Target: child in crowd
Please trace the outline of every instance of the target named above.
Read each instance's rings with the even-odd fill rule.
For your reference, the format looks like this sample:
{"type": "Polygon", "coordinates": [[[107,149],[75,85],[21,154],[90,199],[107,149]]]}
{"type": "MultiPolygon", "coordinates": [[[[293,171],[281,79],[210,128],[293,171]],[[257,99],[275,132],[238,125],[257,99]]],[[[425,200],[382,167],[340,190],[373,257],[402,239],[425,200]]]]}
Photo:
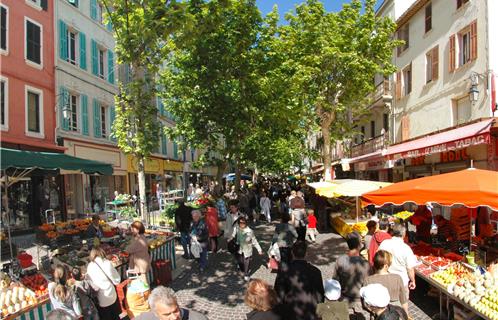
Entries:
{"type": "Polygon", "coordinates": [[[316,312],[319,318],[323,320],[348,320],[349,318],[348,303],[345,301],[339,301],[341,294],[341,286],[338,280],[330,279],[325,281],[324,286],[326,301],[317,305],[317,310],[316,312]]]}
{"type": "Polygon", "coordinates": [[[308,222],[307,227],[306,236],[309,236],[310,240],[314,243],[316,240],[315,236],[318,234],[316,227],[317,223],[317,220],[315,215],[314,214],[314,210],[312,209],[308,209],[308,214],[307,218],[308,222]]]}

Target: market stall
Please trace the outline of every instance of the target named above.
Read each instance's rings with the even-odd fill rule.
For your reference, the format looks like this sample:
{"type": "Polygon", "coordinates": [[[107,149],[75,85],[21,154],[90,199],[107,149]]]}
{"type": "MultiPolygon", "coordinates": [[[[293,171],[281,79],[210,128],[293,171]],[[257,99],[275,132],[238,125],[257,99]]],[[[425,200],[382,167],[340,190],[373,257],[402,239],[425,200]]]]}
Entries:
{"type": "MultiPolygon", "coordinates": [[[[54,224],[44,224],[37,229],[37,240],[41,245],[48,246],[51,265],[63,264],[69,268],[78,267],[85,273],[91,247],[99,242],[101,247],[121,275],[121,279],[125,279],[128,268],[128,254],[124,251],[130,239],[125,233],[125,229],[119,227],[129,225],[125,222],[101,222],[104,235],[99,241],[92,239],[82,240],[91,220],[86,218],[63,222],[58,222],[54,224]]],[[[5,273],[3,276],[7,281],[1,285],[0,302],[1,319],[32,320],[44,319],[44,315],[51,309],[47,291],[48,281],[51,277],[51,267],[38,263],[33,263],[31,256],[21,253],[18,257],[21,268],[14,276],[8,277],[5,273]],[[8,299],[6,298],[7,292],[11,292],[8,299]],[[22,297],[19,291],[23,292],[22,297]]],[[[172,270],[176,269],[175,246],[175,241],[172,233],[155,230],[146,230],[146,236],[152,261],[161,259],[170,261],[172,270]]],[[[154,283],[154,277],[152,269],[148,275],[149,283],[154,283]]]]}
{"type": "Polygon", "coordinates": [[[456,319],[467,319],[474,315],[487,319],[498,319],[498,269],[496,265],[498,261],[497,249],[498,245],[497,233],[498,217],[498,172],[474,169],[467,169],[461,171],[416,179],[398,183],[363,195],[361,204],[379,206],[390,205],[417,204],[419,207],[413,216],[407,215],[417,227],[418,244],[409,243],[420,262],[416,270],[417,276],[426,282],[439,293],[440,307],[440,318],[443,318],[445,309],[447,318],[456,319]],[[428,242],[420,241],[418,228],[426,230],[428,242]]]}

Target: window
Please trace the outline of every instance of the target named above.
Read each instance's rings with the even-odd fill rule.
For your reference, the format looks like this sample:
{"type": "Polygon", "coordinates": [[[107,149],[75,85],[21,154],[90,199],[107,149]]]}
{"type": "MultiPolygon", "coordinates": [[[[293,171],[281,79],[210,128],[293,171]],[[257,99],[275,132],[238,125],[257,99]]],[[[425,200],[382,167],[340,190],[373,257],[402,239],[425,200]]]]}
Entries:
{"type": "Polygon", "coordinates": [[[41,0],[25,0],[26,3],[36,9],[39,10],[41,9],[41,0]]]}
{"type": "Polygon", "coordinates": [[[370,124],[370,137],[373,138],[375,137],[375,121],[371,121],[370,124]]]}
{"type": "Polygon", "coordinates": [[[104,106],[100,106],[100,112],[101,130],[101,137],[103,138],[107,138],[107,133],[106,116],[106,112],[107,108],[104,106]]]}
{"type": "Polygon", "coordinates": [[[389,128],[389,115],[385,113],[383,115],[383,128],[385,132],[388,132],[389,128]]]}
{"type": "Polygon", "coordinates": [[[404,69],[403,70],[403,96],[406,96],[410,94],[412,89],[412,76],[411,63],[409,66],[404,69]]]}
{"type": "Polygon", "coordinates": [[[77,0],[68,0],[69,3],[75,7],[78,7],[79,5],[79,1],[77,0]]]}
{"type": "Polygon", "coordinates": [[[0,108],[1,106],[0,115],[0,127],[5,130],[8,129],[8,85],[7,78],[1,77],[0,80],[1,80],[0,85],[0,108]]]}
{"type": "Polygon", "coordinates": [[[70,131],[78,132],[78,103],[79,97],[76,95],[72,94],[70,95],[69,104],[70,102],[69,109],[69,118],[68,127],[70,131]]]}
{"type": "Polygon", "coordinates": [[[3,52],[7,52],[8,48],[8,9],[6,6],[2,5],[0,6],[1,12],[1,16],[0,37],[0,51],[3,52]]]}
{"type": "Polygon", "coordinates": [[[404,44],[400,46],[397,47],[397,51],[398,57],[402,53],[409,48],[409,24],[407,23],[398,30],[398,39],[404,41],[404,44]]]}
{"type": "Polygon", "coordinates": [[[43,137],[43,92],[40,90],[32,87],[26,86],[26,93],[25,91],[26,99],[26,134],[34,136],[43,137]]]}
{"type": "Polygon", "coordinates": [[[459,66],[462,66],[467,63],[470,62],[471,58],[471,41],[470,28],[466,28],[458,34],[459,59],[459,66]]]}
{"type": "Polygon", "coordinates": [[[25,59],[29,62],[31,62],[39,66],[43,65],[42,64],[42,26],[39,24],[25,17],[25,46],[26,44],[25,51],[25,59]]]}
{"type": "Polygon", "coordinates": [[[471,24],[464,28],[457,34],[452,34],[449,39],[449,72],[454,72],[457,68],[462,66],[472,61],[477,59],[478,50],[477,39],[477,20],[474,20],[471,24]]]}
{"type": "Polygon", "coordinates": [[[432,4],[430,3],[426,6],[425,11],[425,31],[426,33],[432,29],[432,4]]]}
{"type": "Polygon", "coordinates": [[[365,138],[365,126],[363,126],[362,125],[361,130],[360,142],[363,142],[365,138]]]}
{"type": "Polygon", "coordinates": [[[470,1],[468,0],[457,0],[457,9],[458,9],[468,2],[470,1]]]}
{"type": "Polygon", "coordinates": [[[101,23],[103,23],[103,20],[104,8],[101,3],[98,3],[97,8],[97,21],[101,23]]]}
{"type": "Polygon", "coordinates": [[[69,62],[74,65],[76,65],[76,58],[77,52],[76,54],[77,48],[77,34],[73,31],[68,31],[68,62],[69,62]]]}
{"type": "Polygon", "coordinates": [[[456,125],[468,122],[471,118],[471,104],[470,100],[468,96],[463,97],[463,98],[456,100],[453,101],[454,106],[453,115],[454,125],[456,125]]]}
{"type": "Polygon", "coordinates": [[[99,49],[98,52],[98,74],[100,78],[105,79],[105,51],[101,49],[99,49]]]}
{"type": "Polygon", "coordinates": [[[438,78],[438,46],[436,46],[428,52],[426,54],[426,83],[428,83],[438,78]]]}

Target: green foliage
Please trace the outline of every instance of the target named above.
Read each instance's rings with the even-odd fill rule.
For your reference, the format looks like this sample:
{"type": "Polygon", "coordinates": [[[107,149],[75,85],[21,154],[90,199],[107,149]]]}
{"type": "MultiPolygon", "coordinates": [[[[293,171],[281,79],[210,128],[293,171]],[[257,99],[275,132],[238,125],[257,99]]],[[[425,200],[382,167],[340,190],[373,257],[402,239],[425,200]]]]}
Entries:
{"type": "Polygon", "coordinates": [[[132,220],[139,217],[139,214],[135,208],[131,206],[125,206],[127,207],[122,207],[118,209],[119,213],[119,215],[123,218],[130,220],[132,220]]]}
{"type": "Polygon", "coordinates": [[[175,226],[175,214],[176,210],[178,207],[178,205],[174,204],[170,204],[172,205],[167,205],[163,211],[161,213],[161,219],[167,223],[168,225],[174,228],[175,226]]]}

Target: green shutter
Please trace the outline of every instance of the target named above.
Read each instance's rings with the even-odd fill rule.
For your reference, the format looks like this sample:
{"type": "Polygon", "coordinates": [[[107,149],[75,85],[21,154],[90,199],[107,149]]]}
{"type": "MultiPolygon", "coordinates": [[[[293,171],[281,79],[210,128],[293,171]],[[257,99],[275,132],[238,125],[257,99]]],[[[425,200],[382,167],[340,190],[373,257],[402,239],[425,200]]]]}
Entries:
{"type": "Polygon", "coordinates": [[[59,20],[59,49],[60,59],[67,61],[68,57],[67,38],[67,27],[65,23],[61,20],[59,20]]]}
{"type": "Polygon", "coordinates": [[[195,160],[195,149],[192,148],[191,151],[191,161],[194,162],[195,160]]]}
{"type": "Polygon", "coordinates": [[[161,139],[161,150],[163,155],[167,155],[167,138],[164,132],[162,132],[161,139]]]}
{"type": "Polygon", "coordinates": [[[59,101],[60,117],[61,121],[60,121],[62,129],[68,131],[69,129],[69,119],[64,118],[64,112],[63,112],[65,108],[69,108],[69,95],[68,91],[65,87],[61,86],[59,90],[59,101]]]}
{"type": "Polygon", "coordinates": [[[178,159],[178,145],[175,140],[174,142],[173,140],[173,155],[174,159],[178,159]]]}
{"type": "Polygon", "coordinates": [[[110,112],[109,118],[110,120],[110,128],[111,132],[110,137],[112,141],[116,141],[116,139],[114,135],[114,129],[113,129],[115,118],[115,106],[112,106],[111,105],[109,113],[110,112]]]}
{"type": "Polygon", "coordinates": [[[164,105],[161,98],[159,97],[157,97],[157,103],[159,115],[163,116],[164,114],[164,105]]]}
{"type": "Polygon", "coordinates": [[[81,105],[82,133],[84,135],[89,135],[89,131],[88,112],[88,98],[87,96],[82,94],[81,97],[81,105]]]}
{"type": "Polygon", "coordinates": [[[114,55],[113,51],[109,50],[108,51],[108,79],[109,83],[114,84],[114,55]]]}
{"type": "Polygon", "coordinates": [[[93,101],[93,120],[94,136],[97,138],[101,138],[101,129],[100,110],[100,106],[98,101],[94,98],[93,101]]]}
{"type": "Polygon", "coordinates": [[[108,31],[112,32],[113,30],[112,22],[109,20],[107,24],[107,26],[106,26],[108,31]]]}
{"type": "Polygon", "coordinates": [[[90,0],[90,15],[93,20],[97,20],[97,0],[90,0]]]}
{"type": "Polygon", "coordinates": [[[87,68],[86,46],[86,37],[84,33],[83,32],[79,32],[79,36],[80,56],[80,68],[84,70],[88,69],[87,68]]]}
{"type": "Polygon", "coordinates": [[[92,74],[96,76],[98,76],[98,49],[96,41],[92,39],[91,42],[91,51],[92,69],[92,74]]]}

